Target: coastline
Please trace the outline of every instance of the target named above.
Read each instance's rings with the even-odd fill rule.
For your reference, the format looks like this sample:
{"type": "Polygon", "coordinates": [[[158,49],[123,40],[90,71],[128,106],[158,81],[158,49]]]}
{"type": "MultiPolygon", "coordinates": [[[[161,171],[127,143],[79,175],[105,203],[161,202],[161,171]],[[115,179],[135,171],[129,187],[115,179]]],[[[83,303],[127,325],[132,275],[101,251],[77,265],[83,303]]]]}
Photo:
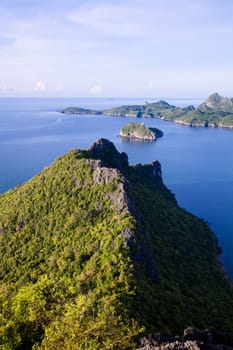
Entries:
{"type": "Polygon", "coordinates": [[[107,113],[100,111],[92,111],[84,112],[86,111],[78,112],[68,112],[60,111],[60,113],[70,115],[92,115],[101,116],[99,115],[115,117],[127,118],[144,119],[156,119],[169,122],[189,127],[193,127],[214,128],[220,128],[233,129],[233,125],[229,125],[219,124],[218,125],[211,123],[190,123],[180,120],[172,120],[168,118],[164,117],[156,116],[143,116],[139,117],[138,118],[136,114],[126,113],[128,114],[114,113],[107,113]]]}
{"type": "Polygon", "coordinates": [[[130,104],[120,105],[116,107],[111,107],[107,109],[90,109],[79,107],[67,107],[61,111],[61,113],[68,114],[75,114],[100,115],[122,117],[133,117],[138,119],[145,118],[155,118],[168,121],[187,126],[194,127],[228,128],[233,129],[233,99],[220,96],[217,92],[208,97],[208,99],[201,103],[199,106],[189,105],[185,107],[180,107],[170,104],[163,100],[160,100],[156,102],[144,102],[144,104],[130,104]]]}

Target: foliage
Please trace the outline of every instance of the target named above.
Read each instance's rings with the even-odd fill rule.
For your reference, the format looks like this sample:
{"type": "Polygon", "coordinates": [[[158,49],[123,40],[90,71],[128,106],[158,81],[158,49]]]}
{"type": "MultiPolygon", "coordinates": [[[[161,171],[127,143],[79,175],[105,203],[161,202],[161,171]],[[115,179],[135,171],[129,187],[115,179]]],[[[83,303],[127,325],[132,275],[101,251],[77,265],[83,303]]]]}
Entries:
{"type": "Polygon", "coordinates": [[[121,137],[134,138],[148,140],[155,140],[157,136],[155,132],[149,128],[146,127],[144,123],[141,123],[131,122],[122,127],[120,131],[120,135],[121,137]]]}
{"type": "MultiPolygon", "coordinates": [[[[50,167],[25,184],[14,189],[1,196],[0,205],[0,246],[1,266],[0,270],[1,286],[1,319],[0,338],[3,349],[30,349],[34,343],[39,345],[42,338],[45,349],[52,349],[55,343],[57,348],[63,348],[65,340],[60,336],[64,331],[62,324],[68,326],[72,340],[74,332],[82,332],[83,328],[88,326],[88,341],[85,337],[85,349],[91,349],[92,342],[98,342],[100,347],[111,340],[113,345],[104,348],[115,349],[118,343],[132,343],[131,339],[137,326],[127,310],[132,309],[131,300],[135,292],[133,276],[133,265],[122,232],[134,228],[135,220],[127,210],[122,211],[115,199],[121,194],[122,174],[111,169],[94,185],[97,170],[95,162],[84,159],[76,159],[76,152],[72,151],[59,159],[50,167]],[[88,300],[92,303],[85,302],[85,308],[70,316],[71,310],[78,310],[82,300],[88,300]],[[123,325],[111,328],[111,333],[107,329],[107,318],[113,324],[123,325]],[[79,312],[83,312],[79,323],[72,324],[79,312]],[[51,339],[52,329],[56,329],[56,342],[51,339]]],[[[76,337],[77,350],[84,340],[76,337]]]]}
{"type": "Polygon", "coordinates": [[[162,137],[163,136],[163,132],[160,130],[156,128],[147,128],[144,123],[130,122],[121,128],[120,133],[120,137],[134,138],[146,140],[154,140],[158,137],[162,137]]]}
{"type": "Polygon", "coordinates": [[[93,110],[77,107],[68,107],[64,109],[60,112],[66,114],[85,114],[89,115],[92,114],[96,115],[101,114],[103,113],[101,111],[93,110]]]}
{"type": "Polygon", "coordinates": [[[216,238],[204,221],[197,218],[178,207],[173,196],[164,186],[159,179],[155,179],[151,176],[139,176],[137,169],[132,168],[130,178],[132,184],[131,193],[141,217],[137,236],[147,233],[146,239],[150,238],[151,253],[156,262],[157,278],[155,282],[141,271],[139,261],[136,269],[139,273],[137,290],[139,297],[138,312],[144,325],[148,331],[162,331],[169,334],[181,333],[185,327],[190,326],[202,329],[210,326],[233,333],[233,287],[224,273],[217,257],[220,251],[216,238]]]}
{"type": "Polygon", "coordinates": [[[204,222],[178,208],[174,197],[163,184],[160,177],[142,171],[143,166],[124,168],[122,173],[117,169],[103,167],[98,160],[90,159],[90,153],[74,150],[56,160],[54,164],[26,183],[0,196],[0,301],[0,348],[4,350],[13,349],[33,349],[134,349],[136,339],[143,333],[152,331],[179,332],[187,325],[199,327],[214,326],[231,332],[233,328],[233,289],[223,272],[217,258],[218,248],[215,237],[204,222]]]}
{"type": "Polygon", "coordinates": [[[130,116],[139,118],[144,117],[154,117],[166,120],[180,123],[191,126],[218,127],[233,127],[233,98],[224,98],[216,93],[209,96],[207,100],[202,103],[199,107],[195,109],[194,106],[178,107],[171,105],[164,101],[160,101],[153,103],[144,102],[146,103],[143,105],[127,105],[100,111],[88,110],[76,107],[69,107],[64,110],[63,113],[76,114],[103,114],[117,116],[130,116]]]}

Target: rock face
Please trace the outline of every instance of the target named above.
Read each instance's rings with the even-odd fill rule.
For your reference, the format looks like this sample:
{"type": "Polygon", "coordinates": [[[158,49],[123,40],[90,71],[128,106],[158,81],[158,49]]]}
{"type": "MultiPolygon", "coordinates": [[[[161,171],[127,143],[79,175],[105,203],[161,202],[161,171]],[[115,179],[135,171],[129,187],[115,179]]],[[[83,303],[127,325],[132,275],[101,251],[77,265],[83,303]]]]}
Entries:
{"type": "MultiPolygon", "coordinates": [[[[77,153],[78,158],[84,156],[88,158],[86,162],[92,166],[92,180],[95,185],[106,184],[116,179],[118,184],[114,191],[108,195],[108,199],[110,198],[111,206],[121,214],[125,213],[129,213],[138,220],[143,227],[142,219],[133,202],[127,194],[130,190],[130,183],[125,176],[122,175],[122,172],[127,174],[129,170],[128,158],[127,154],[118,152],[113,143],[106,139],[102,138],[92,144],[86,152],[77,153]]],[[[143,240],[137,247],[137,252],[132,259],[145,266],[146,273],[154,280],[157,278],[157,273],[155,263],[151,249],[151,240],[145,229],[142,227],[143,240]]],[[[152,177],[162,183],[162,174],[161,165],[158,161],[154,161],[149,164],[143,165],[138,163],[134,168],[139,177],[152,177]]],[[[135,231],[129,228],[127,228],[121,231],[122,236],[125,238],[127,246],[132,250],[135,250],[135,231]]]]}
{"type": "Polygon", "coordinates": [[[183,336],[170,337],[160,333],[155,333],[141,339],[139,342],[137,349],[140,350],[233,350],[233,338],[224,332],[220,332],[213,329],[198,330],[191,327],[184,329],[183,336]]]}
{"type": "Polygon", "coordinates": [[[141,176],[146,176],[150,175],[158,177],[162,179],[162,175],[161,164],[157,161],[153,161],[149,164],[143,164],[145,165],[140,164],[136,164],[135,167],[135,168],[140,175],[141,173],[141,176]]]}
{"type": "Polygon", "coordinates": [[[89,153],[90,157],[98,159],[101,159],[104,165],[110,167],[116,168],[120,170],[124,169],[128,167],[128,158],[127,154],[123,152],[121,153],[117,151],[113,143],[106,139],[102,138],[90,146],[89,153]]]}

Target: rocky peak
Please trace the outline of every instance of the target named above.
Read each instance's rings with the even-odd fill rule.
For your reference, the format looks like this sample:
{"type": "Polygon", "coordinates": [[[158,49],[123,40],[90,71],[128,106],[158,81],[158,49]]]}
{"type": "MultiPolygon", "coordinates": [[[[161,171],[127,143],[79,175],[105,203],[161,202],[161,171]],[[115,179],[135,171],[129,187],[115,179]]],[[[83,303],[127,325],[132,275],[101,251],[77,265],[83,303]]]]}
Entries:
{"type": "Polygon", "coordinates": [[[217,93],[216,93],[209,95],[208,99],[199,106],[198,109],[202,111],[211,110],[217,112],[229,113],[233,113],[233,100],[229,98],[225,97],[222,96],[217,93]]]}
{"type": "Polygon", "coordinates": [[[122,152],[122,153],[118,152],[113,143],[106,139],[102,138],[90,145],[89,153],[90,157],[94,159],[100,159],[103,163],[103,165],[109,167],[116,168],[120,170],[126,169],[128,166],[128,157],[126,153],[122,152]]]}
{"type": "Polygon", "coordinates": [[[217,93],[215,93],[211,94],[208,98],[208,101],[214,103],[219,103],[223,98],[222,96],[217,93]]]}

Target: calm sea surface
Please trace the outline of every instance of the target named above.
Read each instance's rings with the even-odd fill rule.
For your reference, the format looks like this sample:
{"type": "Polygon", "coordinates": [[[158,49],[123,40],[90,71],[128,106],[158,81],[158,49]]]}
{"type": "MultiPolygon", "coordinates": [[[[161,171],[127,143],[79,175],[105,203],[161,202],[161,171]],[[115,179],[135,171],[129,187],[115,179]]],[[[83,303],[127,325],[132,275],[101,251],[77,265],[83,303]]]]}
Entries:
{"type": "MultiPolygon", "coordinates": [[[[97,116],[73,116],[63,115],[57,111],[68,106],[76,106],[99,109],[126,104],[139,104],[152,99],[81,99],[77,98],[43,99],[11,99],[1,98],[0,103],[0,165],[1,169],[0,184],[0,192],[3,192],[27,180],[48,165],[58,156],[73,148],[88,148],[90,144],[102,136],[114,142],[118,150],[128,153],[130,163],[143,162],[143,163],[158,159],[162,164],[164,184],[176,195],[179,205],[207,221],[216,234],[224,253],[222,259],[225,269],[233,278],[233,156],[233,130],[221,129],[191,128],[153,119],[143,119],[146,125],[160,128],[164,133],[164,137],[154,143],[124,142],[117,136],[121,127],[134,118],[128,118],[97,116]]],[[[190,104],[198,105],[203,99],[166,99],[169,103],[181,106],[185,106],[190,104]]]]}

